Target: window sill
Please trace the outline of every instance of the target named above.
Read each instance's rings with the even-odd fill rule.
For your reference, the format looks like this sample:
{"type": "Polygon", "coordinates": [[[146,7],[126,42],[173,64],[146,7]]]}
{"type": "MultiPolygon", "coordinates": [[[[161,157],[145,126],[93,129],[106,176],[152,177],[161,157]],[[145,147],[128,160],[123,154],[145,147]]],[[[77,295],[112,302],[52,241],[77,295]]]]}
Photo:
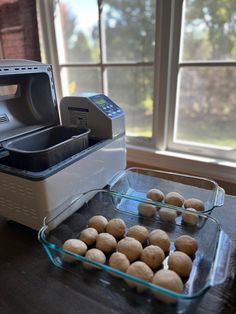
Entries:
{"type": "Polygon", "coordinates": [[[216,180],[222,181],[233,184],[236,184],[236,163],[223,160],[192,155],[186,154],[167,151],[157,151],[149,149],[128,145],[127,146],[127,158],[128,164],[137,164],[142,165],[146,167],[152,168],[163,169],[170,171],[178,172],[210,178],[216,180]]]}

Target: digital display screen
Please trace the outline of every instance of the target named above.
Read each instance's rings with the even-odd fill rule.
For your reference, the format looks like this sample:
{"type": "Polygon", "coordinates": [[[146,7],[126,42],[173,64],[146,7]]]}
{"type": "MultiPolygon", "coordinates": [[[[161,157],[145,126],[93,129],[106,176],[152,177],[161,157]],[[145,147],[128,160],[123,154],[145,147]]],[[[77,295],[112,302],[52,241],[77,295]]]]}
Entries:
{"type": "Polygon", "coordinates": [[[96,104],[101,106],[106,105],[106,100],[105,99],[101,97],[102,98],[99,98],[95,99],[95,102],[96,104]]]}

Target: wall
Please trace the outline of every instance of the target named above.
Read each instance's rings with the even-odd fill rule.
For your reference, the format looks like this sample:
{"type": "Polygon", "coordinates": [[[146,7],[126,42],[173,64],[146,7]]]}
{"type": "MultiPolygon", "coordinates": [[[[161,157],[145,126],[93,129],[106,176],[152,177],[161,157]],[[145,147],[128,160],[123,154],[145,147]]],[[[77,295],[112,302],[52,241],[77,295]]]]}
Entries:
{"type": "Polygon", "coordinates": [[[36,6],[36,0],[0,0],[0,58],[9,59],[26,59],[31,60],[40,61],[40,53],[38,31],[37,23],[36,6]]]}

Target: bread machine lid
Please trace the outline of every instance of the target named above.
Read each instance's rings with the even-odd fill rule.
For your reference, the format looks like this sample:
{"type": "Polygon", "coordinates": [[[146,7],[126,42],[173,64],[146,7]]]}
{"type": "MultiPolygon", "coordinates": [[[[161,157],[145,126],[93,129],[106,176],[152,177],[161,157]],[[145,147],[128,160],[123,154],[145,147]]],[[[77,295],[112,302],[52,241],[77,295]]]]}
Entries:
{"type": "Polygon", "coordinates": [[[44,64],[35,61],[23,60],[2,59],[0,62],[0,142],[50,126],[59,124],[59,117],[54,83],[52,69],[51,65],[44,64]]]}

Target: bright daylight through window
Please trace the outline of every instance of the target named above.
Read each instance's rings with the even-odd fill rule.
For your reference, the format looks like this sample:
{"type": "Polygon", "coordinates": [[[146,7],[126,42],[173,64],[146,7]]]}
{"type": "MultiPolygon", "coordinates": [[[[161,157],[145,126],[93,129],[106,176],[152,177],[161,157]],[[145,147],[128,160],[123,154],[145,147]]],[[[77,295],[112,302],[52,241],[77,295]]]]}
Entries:
{"type": "Polygon", "coordinates": [[[106,93],[126,111],[127,135],[136,135],[151,136],[152,126],[153,85],[155,34],[155,1],[118,1],[114,0],[104,1],[99,4],[96,0],[82,1],[75,1],[61,0],[59,4],[55,22],[58,54],[61,70],[63,94],[77,95],[82,92],[94,91],[106,93]]]}
{"type": "MultiPolygon", "coordinates": [[[[78,95],[82,92],[103,92],[124,109],[126,116],[126,130],[129,143],[151,148],[196,154],[229,160],[236,160],[236,135],[236,4],[236,0],[156,0],[76,0],[52,0],[43,2],[51,11],[51,29],[56,34],[50,45],[53,55],[52,62],[55,68],[57,87],[62,95],[78,95]]],[[[47,61],[51,61],[47,54],[47,61]]]]}
{"type": "MultiPolygon", "coordinates": [[[[220,1],[186,0],[183,7],[182,24],[182,32],[180,52],[179,70],[175,116],[174,141],[179,144],[189,141],[188,146],[194,143],[196,148],[196,144],[201,145],[206,148],[213,150],[221,149],[221,151],[226,151],[224,156],[230,158],[235,158],[233,151],[236,147],[236,90],[235,86],[236,78],[236,2],[232,0],[220,1]]],[[[173,147],[177,148],[177,144],[173,147]]]]}

